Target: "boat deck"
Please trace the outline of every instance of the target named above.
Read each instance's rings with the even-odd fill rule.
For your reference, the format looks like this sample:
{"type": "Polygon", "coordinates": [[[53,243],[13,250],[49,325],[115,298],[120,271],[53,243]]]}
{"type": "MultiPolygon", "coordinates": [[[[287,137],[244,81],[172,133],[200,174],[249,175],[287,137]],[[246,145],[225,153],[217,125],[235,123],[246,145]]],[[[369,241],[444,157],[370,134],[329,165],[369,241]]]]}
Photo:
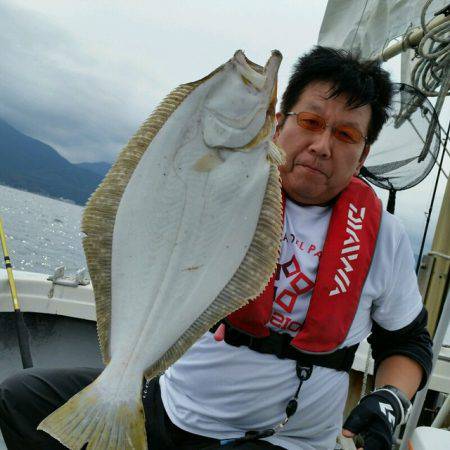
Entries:
{"type": "MultiPolygon", "coordinates": [[[[20,304],[31,335],[31,350],[35,367],[70,367],[83,366],[98,367],[102,365],[97,339],[95,323],[95,306],[93,292],[91,286],[72,287],[65,285],[53,285],[47,279],[47,275],[15,271],[15,277],[20,304]]],[[[21,360],[18,348],[16,332],[6,271],[1,268],[0,273],[0,362],[0,382],[21,369],[21,360]]],[[[448,332],[431,378],[430,389],[450,394],[450,332],[448,332]]],[[[364,372],[369,344],[364,340],[358,349],[353,367],[357,371],[364,372]]],[[[7,449],[0,435],[0,450],[7,449]]],[[[373,372],[373,361],[370,362],[370,371],[373,372]]]]}

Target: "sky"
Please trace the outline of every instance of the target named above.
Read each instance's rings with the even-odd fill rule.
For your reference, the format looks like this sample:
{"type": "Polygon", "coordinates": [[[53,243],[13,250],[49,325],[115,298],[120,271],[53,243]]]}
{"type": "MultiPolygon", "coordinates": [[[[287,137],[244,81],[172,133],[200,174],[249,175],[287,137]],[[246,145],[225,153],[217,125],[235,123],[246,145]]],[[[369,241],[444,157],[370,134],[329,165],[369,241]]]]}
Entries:
{"type": "MultiPolygon", "coordinates": [[[[0,117],[19,130],[50,145],[71,162],[114,161],[121,148],[167,93],[179,84],[199,79],[230,58],[237,49],[243,49],[250,59],[264,65],[272,49],[280,50],[284,57],[279,74],[279,93],[284,90],[293,63],[298,56],[308,50],[316,43],[327,0],[190,0],[89,0],[32,0],[0,0],[0,52],[1,56],[0,99],[0,117]]],[[[422,231],[435,177],[433,173],[416,188],[398,193],[397,213],[405,224],[417,254],[419,236],[422,231]]],[[[391,71],[394,80],[399,80],[399,59],[387,62],[384,67],[391,71]]],[[[437,199],[437,209],[442,200],[443,188],[439,189],[437,199]]],[[[386,191],[378,191],[385,202],[386,191]]],[[[450,171],[447,160],[446,174],[450,171]]],[[[432,230],[436,217],[432,217],[432,230]]]]}
{"type": "Polygon", "coordinates": [[[199,79],[230,58],[237,49],[243,49],[248,57],[258,63],[265,63],[272,49],[280,49],[285,57],[280,73],[280,83],[284,86],[292,63],[297,56],[310,48],[316,41],[327,1],[316,0],[304,8],[298,0],[261,1],[257,0],[219,0],[111,1],[0,0],[0,35],[2,64],[0,116],[22,131],[46,142],[72,162],[113,160],[123,145],[164,96],[179,84],[199,79]]]}

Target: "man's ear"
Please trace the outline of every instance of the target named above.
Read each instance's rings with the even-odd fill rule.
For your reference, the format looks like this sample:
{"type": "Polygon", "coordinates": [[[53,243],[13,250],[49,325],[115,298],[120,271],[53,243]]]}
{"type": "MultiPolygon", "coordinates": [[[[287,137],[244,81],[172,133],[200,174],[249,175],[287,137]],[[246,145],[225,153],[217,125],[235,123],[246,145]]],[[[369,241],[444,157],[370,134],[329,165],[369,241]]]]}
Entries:
{"type": "Polygon", "coordinates": [[[360,170],[364,163],[369,153],[370,149],[370,145],[366,145],[364,148],[362,153],[357,167],[355,171],[355,176],[359,175],[360,170]]]}
{"type": "Polygon", "coordinates": [[[285,118],[283,114],[281,112],[277,112],[275,115],[276,119],[276,128],[275,133],[273,137],[273,140],[276,141],[276,139],[277,139],[283,123],[284,123],[285,118]]]}

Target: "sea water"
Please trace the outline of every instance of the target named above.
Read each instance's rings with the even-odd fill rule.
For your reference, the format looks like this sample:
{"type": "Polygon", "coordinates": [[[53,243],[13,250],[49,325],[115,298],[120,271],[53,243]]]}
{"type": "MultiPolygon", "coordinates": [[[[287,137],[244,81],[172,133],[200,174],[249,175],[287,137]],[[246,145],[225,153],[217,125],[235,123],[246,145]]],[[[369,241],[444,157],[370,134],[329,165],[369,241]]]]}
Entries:
{"type": "Polygon", "coordinates": [[[77,205],[0,185],[0,217],[3,221],[3,226],[6,236],[8,248],[13,268],[26,271],[51,274],[57,266],[66,266],[66,272],[73,273],[78,269],[86,267],[86,263],[82,246],[82,235],[80,225],[83,208],[77,205]]]}
{"type": "MultiPolygon", "coordinates": [[[[75,273],[78,268],[87,267],[82,247],[82,234],[80,230],[80,225],[83,208],[77,205],[0,185],[0,216],[2,220],[13,269],[40,273],[51,274],[57,266],[65,266],[68,273],[75,273]]],[[[6,450],[6,446],[0,432],[0,450],[6,450]]]]}

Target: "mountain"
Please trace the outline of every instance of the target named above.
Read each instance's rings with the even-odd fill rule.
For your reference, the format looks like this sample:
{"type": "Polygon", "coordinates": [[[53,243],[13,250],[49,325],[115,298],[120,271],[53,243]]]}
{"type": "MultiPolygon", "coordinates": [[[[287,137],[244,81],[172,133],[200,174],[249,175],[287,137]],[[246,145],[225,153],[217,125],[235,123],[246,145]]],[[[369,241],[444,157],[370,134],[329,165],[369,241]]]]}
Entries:
{"type": "Polygon", "coordinates": [[[56,198],[68,199],[80,205],[84,205],[90,195],[102,180],[103,176],[71,163],[60,155],[50,146],[38,140],[32,138],[18,131],[0,118],[0,183],[16,188],[56,198]]]}
{"type": "Polygon", "coordinates": [[[77,167],[85,169],[97,174],[103,177],[105,176],[111,167],[111,164],[107,162],[95,162],[91,163],[87,162],[85,162],[81,163],[75,164],[77,167]]]}

